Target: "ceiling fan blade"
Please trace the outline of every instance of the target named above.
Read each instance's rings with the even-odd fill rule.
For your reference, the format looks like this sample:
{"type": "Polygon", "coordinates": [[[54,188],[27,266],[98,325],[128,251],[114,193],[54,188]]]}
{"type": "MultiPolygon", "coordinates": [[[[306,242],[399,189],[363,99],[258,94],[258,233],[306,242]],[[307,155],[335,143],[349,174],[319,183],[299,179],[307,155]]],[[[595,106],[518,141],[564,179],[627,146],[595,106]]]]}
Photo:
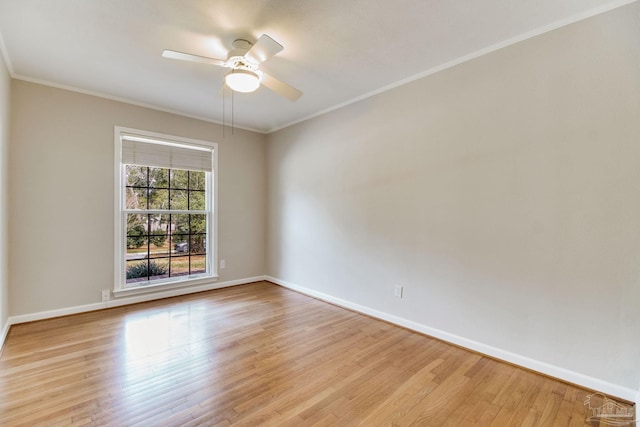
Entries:
{"type": "Polygon", "coordinates": [[[301,97],[303,93],[299,90],[263,72],[262,75],[261,84],[278,94],[292,101],[295,101],[301,97]]]}
{"type": "Polygon", "coordinates": [[[186,61],[203,63],[207,64],[220,66],[224,66],[225,62],[224,60],[217,59],[190,54],[171,50],[163,50],[162,55],[163,57],[168,58],[182,60],[186,61]]]}
{"type": "Polygon", "coordinates": [[[259,64],[260,63],[265,61],[282,50],[283,46],[281,45],[266,34],[263,34],[260,38],[251,48],[245,55],[245,57],[259,64]]]}

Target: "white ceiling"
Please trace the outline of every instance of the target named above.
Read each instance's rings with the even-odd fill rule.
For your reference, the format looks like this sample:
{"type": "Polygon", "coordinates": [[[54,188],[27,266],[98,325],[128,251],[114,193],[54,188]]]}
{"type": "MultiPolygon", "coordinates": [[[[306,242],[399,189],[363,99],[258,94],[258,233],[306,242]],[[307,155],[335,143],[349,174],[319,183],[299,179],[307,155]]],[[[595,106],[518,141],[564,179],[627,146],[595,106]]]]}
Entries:
{"type": "MultiPolygon", "coordinates": [[[[170,49],[224,59],[234,39],[244,38],[254,42],[265,32],[284,46],[284,50],[263,64],[262,69],[305,93],[297,102],[291,102],[264,88],[250,94],[235,94],[234,99],[234,125],[263,132],[269,132],[406,81],[572,22],[633,2],[629,0],[320,0],[313,1],[294,0],[0,0],[0,45],[13,77],[83,91],[221,123],[223,119],[223,100],[220,93],[225,68],[161,58],[162,49],[170,49]]],[[[231,125],[231,102],[227,95],[225,122],[231,125]]]]}

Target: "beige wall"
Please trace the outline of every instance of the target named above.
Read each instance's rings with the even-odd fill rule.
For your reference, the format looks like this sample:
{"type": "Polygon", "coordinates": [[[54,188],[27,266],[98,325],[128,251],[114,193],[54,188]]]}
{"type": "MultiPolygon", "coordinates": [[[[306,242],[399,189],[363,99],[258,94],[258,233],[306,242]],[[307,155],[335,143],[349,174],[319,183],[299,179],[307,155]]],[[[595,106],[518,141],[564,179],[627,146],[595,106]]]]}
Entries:
{"type": "Polygon", "coordinates": [[[10,81],[10,77],[1,52],[0,53],[0,347],[2,343],[2,334],[7,323],[9,312],[8,252],[8,241],[7,237],[8,233],[8,156],[9,139],[10,81]]]}
{"type": "Polygon", "coordinates": [[[273,277],[330,296],[636,391],[640,380],[640,284],[640,21],[635,4],[531,39],[268,136],[268,220],[267,273],[273,277]],[[404,299],[393,298],[394,284],[404,285],[404,299]]]}
{"type": "Polygon", "coordinates": [[[11,250],[10,283],[10,314],[15,316],[100,302],[100,289],[113,289],[114,276],[113,234],[114,166],[114,125],[122,126],[215,142],[219,142],[219,247],[219,258],[226,260],[226,268],[220,271],[220,282],[251,277],[264,274],[265,218],[265,135],[235,129],[233,136],[228,130],[223,141],[221,127],[214,124],[100,98],[13,79],[10,164],[10,227],[9,246],[11,250]]]}

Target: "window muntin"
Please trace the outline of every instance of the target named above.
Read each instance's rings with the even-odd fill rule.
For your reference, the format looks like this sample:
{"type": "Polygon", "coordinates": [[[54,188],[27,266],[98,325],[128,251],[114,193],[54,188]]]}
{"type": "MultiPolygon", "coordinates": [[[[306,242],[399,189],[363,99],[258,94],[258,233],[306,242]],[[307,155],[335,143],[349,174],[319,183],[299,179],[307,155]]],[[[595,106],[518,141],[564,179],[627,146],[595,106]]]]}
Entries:
{"type": "Polygon", "coordinates": [[[150,134],[136,135],[116,128],[116,144],[119,199],[115,200],[118,206],[120,222],[115,224],[118,233],[116,255],[116,291],[153,285],[169,284],[216,276],[214,257],[215,241],[215,217],[213,213],[214,155],[215,144],[183,139],[173,140],[163,135],[159,138],[149,138],[150,134]]]}

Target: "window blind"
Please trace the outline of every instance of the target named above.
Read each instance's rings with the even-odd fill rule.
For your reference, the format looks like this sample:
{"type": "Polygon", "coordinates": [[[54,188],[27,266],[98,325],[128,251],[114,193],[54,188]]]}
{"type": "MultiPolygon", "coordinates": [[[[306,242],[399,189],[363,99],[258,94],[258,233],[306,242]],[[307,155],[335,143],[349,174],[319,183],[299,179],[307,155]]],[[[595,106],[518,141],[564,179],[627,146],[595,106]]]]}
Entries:
{"type": "Polygon", "coordinates": [[[200,146],[181,144],[159,140],[155,140],[131,135],[122,135],[122,163],[140,165],[142,166],[212,172],[212,148],[200,146]]]}

